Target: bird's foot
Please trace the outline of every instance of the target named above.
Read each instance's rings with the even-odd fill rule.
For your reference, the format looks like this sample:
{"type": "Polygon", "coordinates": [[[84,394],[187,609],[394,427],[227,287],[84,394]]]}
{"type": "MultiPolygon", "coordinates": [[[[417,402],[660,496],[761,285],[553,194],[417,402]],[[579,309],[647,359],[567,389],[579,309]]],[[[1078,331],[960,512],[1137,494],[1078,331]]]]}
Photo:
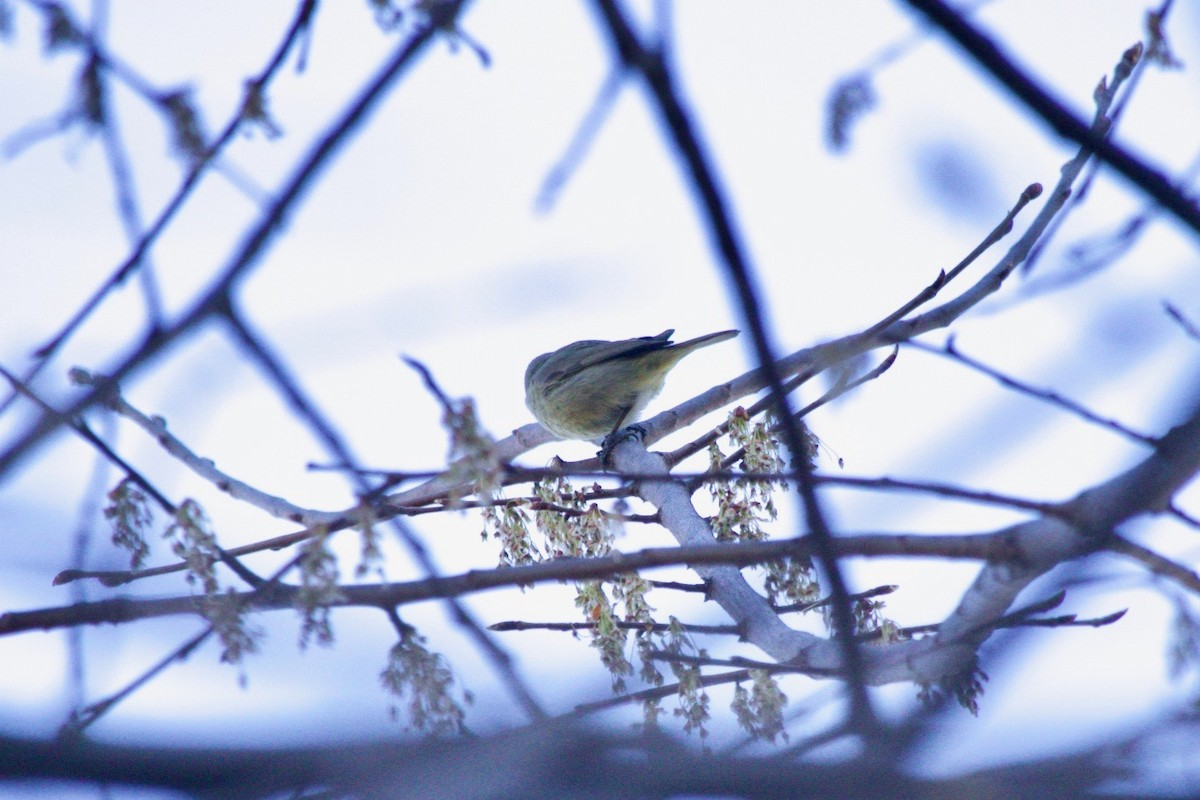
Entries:
{"type": "Polygon", "coordinates": [[[598,455],[602,465],[606,467],[611,466],[609,460],[616,445],[623,441],[630,439],[635,439],[640,442],[644,439],[648,430],[638,422],[615,431],[606,436],[602,442],[598,455]]]}

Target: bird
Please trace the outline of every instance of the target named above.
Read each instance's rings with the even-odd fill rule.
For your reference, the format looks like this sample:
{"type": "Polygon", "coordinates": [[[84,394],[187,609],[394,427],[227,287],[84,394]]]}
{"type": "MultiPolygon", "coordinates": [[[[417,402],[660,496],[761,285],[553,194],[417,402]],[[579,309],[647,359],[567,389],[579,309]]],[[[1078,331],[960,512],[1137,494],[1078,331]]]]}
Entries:
{"type": "Polygon", "coordinates": [[[526,406],[547,430],[562,438],[599,442],[623,427],[634,422],[650,401],[662,390],[666,374],[685,356],[696,350],[738,336],[738,330],[719,331],[676,344],[670,341],[675,329],[669,329],[659,334],[616,341],[592,340],[578,341],[534,358],[528,366],[525,375],[526,406]]]}

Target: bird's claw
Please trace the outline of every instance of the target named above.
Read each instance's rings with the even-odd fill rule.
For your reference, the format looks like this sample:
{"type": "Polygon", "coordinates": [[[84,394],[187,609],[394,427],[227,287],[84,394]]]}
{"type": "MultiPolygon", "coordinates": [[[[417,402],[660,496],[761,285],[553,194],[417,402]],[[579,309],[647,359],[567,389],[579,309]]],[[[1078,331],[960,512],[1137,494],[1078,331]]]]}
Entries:
{"type": "Polygon", "coordinates": [[[597,455],[605,466],[609,466],[609,460],[616,445],[627,439],[635,439],[639,442],[643,441],[648,432],[647,428],[638,422],[612,432],[602,440],[601,448],[597,455]]]}

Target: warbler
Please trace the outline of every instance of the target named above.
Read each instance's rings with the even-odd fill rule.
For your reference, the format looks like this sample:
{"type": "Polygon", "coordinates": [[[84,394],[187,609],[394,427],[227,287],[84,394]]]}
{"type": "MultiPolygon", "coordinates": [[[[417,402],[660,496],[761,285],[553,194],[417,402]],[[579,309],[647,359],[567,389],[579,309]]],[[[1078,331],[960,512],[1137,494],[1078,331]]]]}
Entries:
{"type": "Polygon", "coordinates": [[[552,352],[539,355],[530,362],[525,374],[526,405],[543,426],[560,437],[598,442],[622,427],[635,421],[645,407],[663,388],[665,376],[682,358],[697,349],[735,337],[740,331],[730,330],[708,334],[675,345],[669,340],[675,330],[669,329],[657,335],[617,341],[587,340],[572,343],[552,352]]]}

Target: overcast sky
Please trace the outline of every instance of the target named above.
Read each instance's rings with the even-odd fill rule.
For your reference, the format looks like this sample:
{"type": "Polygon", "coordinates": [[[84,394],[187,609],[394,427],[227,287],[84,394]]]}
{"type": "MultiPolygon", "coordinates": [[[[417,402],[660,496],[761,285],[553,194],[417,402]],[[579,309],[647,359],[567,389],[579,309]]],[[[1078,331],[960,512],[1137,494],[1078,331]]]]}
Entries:
{"type": "MultiPolygon", "coordinates": [[[[437,407],[398,354],[420,358],[452,396],[470,395],[497,438],[528,422],[521,380],[530,357],[580,338],[623,338],[675,328],[681,338],[742,325],[685,185],[636,83],[627,83],[588,152],[548,210],[534,203],[610,71],[611,56],[586,3],[476,2],[461,25],[491,56],[486,68],[469,47],[434,46],[341,154],[244,285],[242,307],[369,466],[436,470],[447,452],[437,407]]],[[[1050,186],[1072,151],[938,37],[921,40],[876,74],[877,107],[854,130],[849,151],[833,155],[825,144],[826,102],[834,84],[913,35],[915,19],[895,2],[678,4],[671,49],[686,93],[733,203],[780,348],[791,350],[856,330],[889,313],[973,248],[1033,181],[1050,186]]],[[[1195,350],[1160,309],[1164,298],[1200,317],[1194,238],[1160,220],[1126,259],[1095,277],[1035,295],[1037,280],[1017,280],[956,327],[960,348],[1036,385],[1053,387],[1149,435],[1164,432],[1194,393],[1195,350]]],[[[933,479],[1049,500],[1066,498],[1144,455],[1137,447],[933,357],[907,350],[887,377],[811,418],[827,448],[821,469],[933,479]]],[[[983,654],[990,682],[980,719],[956,725],[957,765],[1057,746],[1081,746],[1150,717],[1181,690],[1162,674],[1170,607],[1135,570],[1111,558],[1087,565],[1111,580],[1074,589],[1065,610],[1086,615],[1131,608],[1122,623],[1100,630],[1043,631],[983,654]]],[[[265,652],[246,664],[247,690],[211,647],[154,679],[95,729],[98,736],[256,743],[393,731],[377,678],[393,636],[382,613],[335,613],[336,649],[296,652],[297,620],[285,611],[264,616],[265,652]]],[[[170,317],[186,309],[222,266],[296,163],[397,44],[361,2],[322,4],[300,73],[293,58],[270,88],[270,111],[283,136],[240,135],[151,253],[170,317]]],[[[27,146],[0,163],[0,363],[17,373],[128,253],[101,144],[77,129],[27,146]]],[[[330,458],[216,326],[171,349],[124,386],[129,399],[233,476],[312,508],[340,509],[353,499],[345,479],[305,468],[330,458]]],[[[111,4],[108,48],[158,89],[191,86],[210,134],[222,128],[239,104],[244,78],[261,70],[295,12],[291,1],[111,4]]],[[[8,553],[0,564],[0,611],[60,604],[72,596],[49,580],[66,565],[93,459],[83,443],[61,434],[0,484],[0,517],[8,553]]],[[[1002,0],[987,5],[977,19],[1071,108],[1090,117],[1092,90],[1142,32],[1143,2],[1002,0]]],[[[1186,71],[1148,71],[1120,126],[1121,139],[1160,168],[1177,174],[1195,158],[1200,116],[1196,6],[1181,2],[1169,26],[1186,71]]],[[[64,634],[0,638],[0,725],[17,732],[49,735],[69,710],[64,634]]],[[[46,59],[37,15],[17,3],[14,35],[0,50],[0,138],[62,110],[80,59],[71,51],[46,59]]],[[[833,521],[841,531],[984,531],[1019,518],[1011,512],[907,497],[830,493],[833,521]]],[[[49,399],[65,403],[69,365],[104,371],[135,343],[146,321],[139,282],[130,280],[82,327],[36,383],[49,399]]],[[[195,619],[173,618],[87,631],[87,699],[114,692],[200,627],[195,619]]],[[[116,445],[173,499],[199,498],[227,547],[290,530],[229,500],[160,453],[150,439],[122,425],[116,445]]],[[[522,671],[554,710],[606,696],[607,680],[586,644],[548,634],[507,634],[522,671]]],[[[954,606],[974,566],[889,560],[849,566],[854,589],[897,582],[887,613],[904,625],[937,621],[954,606]]],[[[143,220],[154,220],[182,177],[159,119],[129,89],[117,88],[113,107],[132,157],[143,220]]],[[[479,700],[473,723],[480,730],[521,720],[437,605],[402,609],[450,659],[479,700]]],[[[1102,178],[1038,265],[1038,278],[1062,275],[1069,247],[1111,230],[1143,204],[1118,178],[1102,178]]],[[[495,544],[480,542],[477,517],[456,515],[416,522],[445,572],[495,564],[495,544]]],[[[752,366],[744,337],[685,360],[651,411],[665,408],[752,366]]],[[[554,587],[471,598],[483,619],[571,619],[571,592],[554,587]]],[[[1177,527],[1142,540],[1196,563],[1196,538],[1181,546],[1177,527]]],[[[526,455],[524,464],[590,454],[587,445],[562,443],[526,455]]],[[[0,441],[10,442],[30,419],[25,408],[0,415],[0,441]]],[[[95,569],[123,566],[98,531],[89,558],[95,569]]],[[[662,530],[632,531],[622,549],[668,543],[662,530]]],[[[174,594],[181,585],[169,579],[127,587],[129,594],[174,594]]],[[[398,547],[389,546],[388,578],[415,576],[398,547]]],[[[909,707],[913,686],[881,690],[887,708],[909,707]]],[[[712,608],[668,598],[699,622],[721,619],[712,608]]],[[[818,684],[797,677],[783,689],[798,700],[818,684]]],[[[963,278],[964,284],[995,262],[1002,245],[963,278]]],[[[778,530],[795,530],[790,500],[778,530]]],[[[1179,504],[1200,512],[1192,491],[1179,504]]]]}

